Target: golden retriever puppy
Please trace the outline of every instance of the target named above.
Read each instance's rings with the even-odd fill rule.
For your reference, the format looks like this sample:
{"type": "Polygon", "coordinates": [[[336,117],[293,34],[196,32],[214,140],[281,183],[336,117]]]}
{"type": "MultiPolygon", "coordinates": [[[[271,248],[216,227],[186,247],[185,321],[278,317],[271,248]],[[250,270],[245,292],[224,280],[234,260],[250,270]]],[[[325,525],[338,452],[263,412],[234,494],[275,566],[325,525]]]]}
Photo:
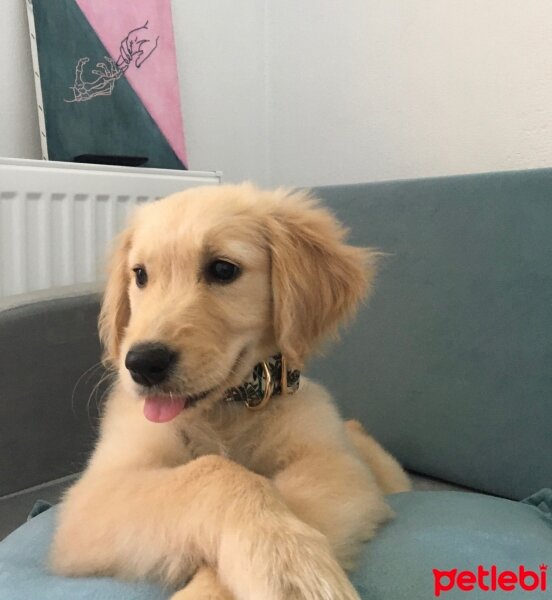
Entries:
{"type": "Polygon", "coordinates": [[[376,253],[346,245],[342,225],[306,193],[266,192],[247,185],[196,188],[141,207],[116,243],[100,318],[100,333],[105,349],[105,359],[118,375],[105,407],[98,444],[82,477],[67,493],[61,506],[50,561],[55,572],[69,576],[108,575],[124,578],[158,580],[177,589],[178,600],[353,600],[359,598],[343,570],[353,568],[361,543],[373,536],[378,526],[392,516],[382,493],[408,489],[408,480],[399,465],[355,423],[344,424],[325,388],[298,373],[308,356],[326,336],[335,334],[339,322],[351,315],[371,285],[376,253]]]}

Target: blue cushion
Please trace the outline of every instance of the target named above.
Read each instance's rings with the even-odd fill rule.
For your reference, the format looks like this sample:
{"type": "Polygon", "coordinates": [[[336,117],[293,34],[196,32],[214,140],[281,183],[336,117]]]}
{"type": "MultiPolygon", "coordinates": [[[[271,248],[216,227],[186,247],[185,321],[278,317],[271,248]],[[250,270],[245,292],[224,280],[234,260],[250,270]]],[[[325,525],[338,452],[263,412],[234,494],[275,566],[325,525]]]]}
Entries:
{"type": "MultiPolygon", "coordinates": [[[[552,567],[552,490],[543,490],[523,503],[480,494],[461,492],[410,492],[390,497],[390,502],[397,515],[364,550],[360,568],[353,576],[353,580],[363,600],[429,600],[436,597],[433,570],[446,571],[452,570],[477,572],[478,565],[488,568],[495,565],[499,571],[509,570],[518,571],[521,565],[540,574],[539,566],[544,563],[552,567]]],[[[457,588],[441,593],[440,598],[448,600],[484,600],[530,598],[525,592],[484,592],[475,587],[469,594],[457,588]]],[[[448,588],[449,577],[441,575],[441,583],[448,588]]],[[[552,590],[552,581],[548,586],[549,594],[552,590]]]]}
{"type": "Polygon", "coordinates": [[[171,595],[152,584],[133,584],[117,581],[111,578],[85,578],[73,579],[60,577],[50,574],[46,567],[46,561],[55,523],[56,509],[52,508],[39,514],[17,529],[0,543],[0,600],[164,600],[171,595]]]}
{"type": "MultiPolygon", "coordinates": [[[[552,490],[546,490],[532,498],[531,503],[521,503],[478,494],[458,492],[413,492],[391,496],[389,500],[398,517],[382,529],[376,539],[365,547],[359,568],[351,577],[363,600],[426,600],[435,597],[433,568],[440,570],[477,571],[478,564],[488,568],[495,564],[500,571],[508,569],[518,572],[520,565],[540,575],[539,564],[552,562],[552,490]]],[[[0,600],[67,600],[164,600],[171,594],[154,585],[123,583],[107,578],[65,579],[50,575],[44,566],[54,524],[55,509],[50,509],[37,516],[14,532],[0,544],[0,600]]],[[[440,594],[442,598],[467,600],[466,592],[457,588],[440,594]]],[[[469,594],[469,600],[488,599],[490,594],[476,589],[469,594]]],[[[492,597],[513,600],[521,593],[495,592],[492,597]]],[[[450,583],[449,576],[441,576],[441,583],[447,588],[450,583]]]]}

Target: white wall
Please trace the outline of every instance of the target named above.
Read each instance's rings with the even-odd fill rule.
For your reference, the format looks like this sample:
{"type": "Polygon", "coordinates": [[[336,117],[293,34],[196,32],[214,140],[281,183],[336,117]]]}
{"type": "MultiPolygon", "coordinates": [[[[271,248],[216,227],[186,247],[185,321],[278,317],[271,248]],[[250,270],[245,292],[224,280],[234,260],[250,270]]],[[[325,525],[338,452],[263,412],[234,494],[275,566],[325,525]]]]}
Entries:
{"type": "Polygon", "coordinates": [[[270,104],[271,182],[310,185],[552,166],[552,2],[545,0],[350,0],[346,3],[329,0],[279,0],[270,4],[270,104]]]}
{"type": "Polygon", "coordinates": [[[27,158],[41,158],[40,142],[31,56],[29,45],[25,2],[17,0],[3,0],[3,13],[0,22],[0,156],[27,158]]]}
{"type": "MultiPolygon", "coordinates": [[[[326,0],[236,0],[227,3],[215,0],[173,0],[181,90],[191,169],[223,169],[226,181],[250,178],[262,184],[311,185],[552,166],[552,34],[552,2],[546,0],[350,0],[345,3],[326,0]]],[[[3,18],[0,22],[0,155],[40,157],[40,151],[23,0],[4,0],[3,18]]]]}

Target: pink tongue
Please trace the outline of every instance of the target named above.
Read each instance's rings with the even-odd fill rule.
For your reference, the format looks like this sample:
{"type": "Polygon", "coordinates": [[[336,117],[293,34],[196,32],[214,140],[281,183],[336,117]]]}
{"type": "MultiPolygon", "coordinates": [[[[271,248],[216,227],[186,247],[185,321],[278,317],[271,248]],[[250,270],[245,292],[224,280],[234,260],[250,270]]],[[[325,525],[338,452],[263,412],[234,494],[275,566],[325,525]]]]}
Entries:
{"type": "Polygon", "coordinates": [[[158,423],[168,422],[172,420],[184,410],[186,404],[184,396],[157,396],[152,395],[146,397],[143,411],[146,418],[150,421],[158,423]]]}

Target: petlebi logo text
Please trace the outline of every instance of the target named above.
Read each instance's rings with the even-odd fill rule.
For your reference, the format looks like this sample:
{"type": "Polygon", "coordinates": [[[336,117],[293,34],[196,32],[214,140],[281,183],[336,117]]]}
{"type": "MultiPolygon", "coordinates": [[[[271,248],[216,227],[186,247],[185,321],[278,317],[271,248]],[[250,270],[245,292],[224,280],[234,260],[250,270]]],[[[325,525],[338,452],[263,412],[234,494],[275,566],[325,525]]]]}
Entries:
{"type": "Polygon", "coordinates": [[[541,592],[547,590],[547,573],[548,565],[542,564],[536,570],[532,570],[523,565],[519,566],[517,570],[499,570],[495,564],[488,567],[479,564],[475,571],[453,569],[447,570],[433,569],[434,597],[446,597],[446,592],[456,589],[467,592],[475,590],[486,592],[494,592],[498,590],[508,592],[519,590],[541,592]]]}

